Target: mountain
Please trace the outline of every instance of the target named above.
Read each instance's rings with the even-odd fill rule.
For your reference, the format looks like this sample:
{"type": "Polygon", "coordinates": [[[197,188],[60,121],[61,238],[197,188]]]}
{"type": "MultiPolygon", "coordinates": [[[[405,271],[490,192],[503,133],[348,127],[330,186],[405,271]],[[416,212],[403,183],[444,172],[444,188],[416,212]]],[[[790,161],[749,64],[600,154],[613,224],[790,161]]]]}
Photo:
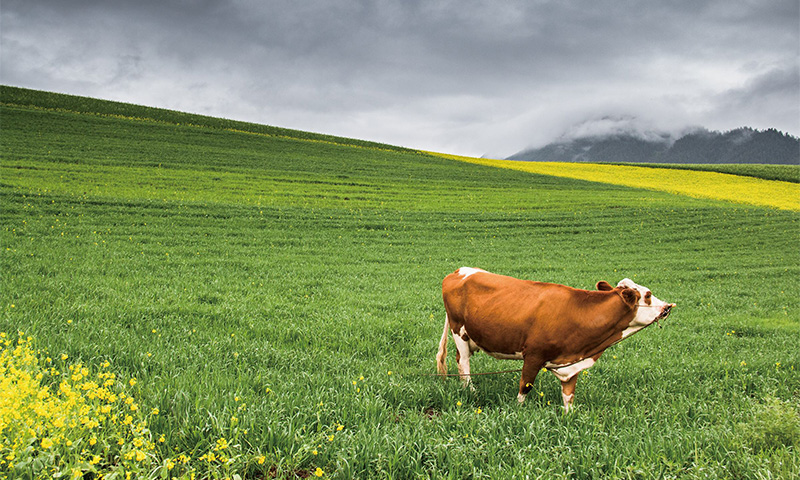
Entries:
{"type": "Polygon", "coordinates": [[[723,133],[701,129],[696,129],[676,139],[667,133],[645,136],[635,132],[623,132],[601,135],[592,135],[564,138],[540,148],[522,151],[507,158],[512,160],[535,161],[584,162],[715,164],[745,163],[756,164],[800,164],[800,139],[773,129],[759,130],[743,127],[723,133]]]}

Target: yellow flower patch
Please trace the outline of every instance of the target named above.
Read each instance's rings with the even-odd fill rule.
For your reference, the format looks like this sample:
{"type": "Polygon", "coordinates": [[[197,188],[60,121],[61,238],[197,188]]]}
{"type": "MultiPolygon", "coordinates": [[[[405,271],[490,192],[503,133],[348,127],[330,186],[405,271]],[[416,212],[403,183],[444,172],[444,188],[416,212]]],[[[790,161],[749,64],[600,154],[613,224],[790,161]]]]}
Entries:
{"type": "Polygon", "coordinates": [[[601,164],[556,162],[531,162],[484,159],[428,152],[437,156],[460,161],[539,174],[633,187],[684,195],[692,197],[727,201],[736,203],[777,208],[787,210],[800,211],[800,184],[713,172],[601,164]]]}

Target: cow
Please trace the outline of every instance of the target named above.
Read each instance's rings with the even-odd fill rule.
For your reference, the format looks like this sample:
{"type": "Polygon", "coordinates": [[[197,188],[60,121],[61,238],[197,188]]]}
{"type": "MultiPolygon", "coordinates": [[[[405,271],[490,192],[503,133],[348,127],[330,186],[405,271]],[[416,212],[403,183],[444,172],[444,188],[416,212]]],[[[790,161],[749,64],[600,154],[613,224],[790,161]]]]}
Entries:
{"type": "Polygon", "coordinates": [[[651,324],[667,317],[675,304],[662,301],[653,296],[650,290],[625,277],[615,288],[605,281],[597,282],[595,291],[583,290],[562,285],[518,279],[469,267],[463,267],[443,279],[442,292],[446,315],[443,332],[436,358],[439,374],[447,376],[446,356],[448,336],[452,335],[456,348],[458,371],[465,386],[470,384],[470,356],[479,348],[495,358],[524,360],[517,399],[522,404],[540,370],[547,369],[561,381],[564,412],[568,412],[572,406],[578,373],[592,366],[608,347],[651,324]]]}

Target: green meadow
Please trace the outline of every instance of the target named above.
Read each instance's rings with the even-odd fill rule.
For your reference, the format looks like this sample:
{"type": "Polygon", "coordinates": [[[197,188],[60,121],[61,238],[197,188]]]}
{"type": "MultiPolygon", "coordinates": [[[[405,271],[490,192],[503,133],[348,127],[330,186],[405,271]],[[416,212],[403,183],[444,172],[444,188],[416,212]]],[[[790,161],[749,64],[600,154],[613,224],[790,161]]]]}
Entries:
{"type": "MultiPolygon", "coordinates": [[[[13,437],[13,414],[0,403],[0,474],[13,478],[76,478],[279,478],[539,478],[543,479],[668,478],[797,478],[800,474],[800,214],[793,212],[481,166],[385,145],[103,101],[4,87],[0,89],[0,325],[6,353],[27,337],[44,365],[40,384],[56,398],[61,377],[77,362],[94,372],[107,366],[146,420],[148,444],[132,446],[110,426],[71,429],[47,449],[41,439],[54,431],[47,423],[25,442],[13,437]],[[518,373],[476,377],[474,391],[432,375],[444,318],[440,286],[445,275],[465,265],[518,277],[588,288],[629,277],[677,306],[667,320],[615,346],[578,381],[574,411],[563,415],[559,381],[549,373],[539,375],[526,404],[517,404],[518,373]]],[[[474,373],[519,368],[522,362],[500,361],[478,352],[471,363],[474,373]]],[[[448,364],[455,373],[454,345],[450,341],[448,364]]]]}

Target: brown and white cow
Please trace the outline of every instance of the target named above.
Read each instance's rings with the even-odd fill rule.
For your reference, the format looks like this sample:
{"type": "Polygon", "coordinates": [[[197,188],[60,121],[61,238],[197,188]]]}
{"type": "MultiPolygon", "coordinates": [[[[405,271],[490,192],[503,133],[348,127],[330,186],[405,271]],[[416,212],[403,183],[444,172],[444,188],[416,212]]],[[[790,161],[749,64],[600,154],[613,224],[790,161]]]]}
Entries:
{"type": "Polygon", "coordinates": [[[522,280],[464,266],[445,278],[442,286],[446,317],[437,357],[438,371],[447,374],[446,349],[448,334],[452,334],[457,350],[456,357],[459,373],[465,385],[470,383],[470,355],[479,348],[495,358],[524,360],[519,385],[518,401],[523,403],[540,369],[546,368],[561,380],[564,409],[568,412],[572,404],[578,373],[592,366],[608,347],[656,321],[666,317],[675,304],[660,301],[647,289],[626,278],[615,287],[603,281],[597,283],[597,291],[582,290],[556,284],[522,280]]]}

